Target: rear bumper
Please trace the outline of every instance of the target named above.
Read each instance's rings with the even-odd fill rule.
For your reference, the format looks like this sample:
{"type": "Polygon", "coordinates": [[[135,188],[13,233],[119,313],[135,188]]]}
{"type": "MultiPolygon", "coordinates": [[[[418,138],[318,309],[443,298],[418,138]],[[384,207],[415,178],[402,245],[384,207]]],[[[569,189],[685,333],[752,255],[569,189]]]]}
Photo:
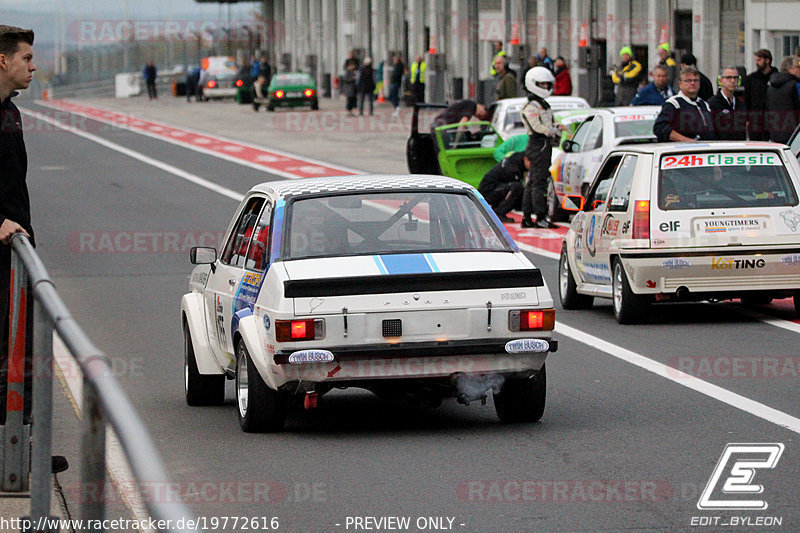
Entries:
{"type": "Polygon", "coordinates": [[[203,88],[203,96],[210,98],[233,97],[237,94],[237,87],[232,87],[230,88],[203,88]]]}
{"type": "Polygon", "coordinates": [[[550,344],[548,350],[536,353],[510,354],[505,349],[505,340],[492,339],[463,342],[428,343],[411,343],[392,345],[349,347],[334,347],[327,349],[334,354],[334,361],[325,363],[302,364],[298,365],[287,364],[290,351],[278,351],[273,358],[279,386],[289,381],[321,382],[376,382],[389,380],[445,378],[460,374],[475,375],[532,373],[540,370],[548,353],[558,349],[558,341],[549,338],[541,337],[550,344]]]}
{"type": "Polygon", "coordinates": [[[754,249],[699,251],[693,250],[633,253],[625,253],[620,256],[626,269],[632,290],[639,294],[680,293],[710,294],[719,293],[727,294],[750,291],[772,291],[800,289],[800,246],[768,250],[754,249]]]}

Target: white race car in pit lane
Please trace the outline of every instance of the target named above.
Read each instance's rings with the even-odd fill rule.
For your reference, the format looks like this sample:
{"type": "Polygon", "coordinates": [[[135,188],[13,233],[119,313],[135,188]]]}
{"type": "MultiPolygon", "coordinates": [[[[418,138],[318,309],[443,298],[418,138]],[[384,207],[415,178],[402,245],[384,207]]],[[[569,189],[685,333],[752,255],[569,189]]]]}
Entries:
{"type": "Polygon", "coordinates": [[[303,398],[307,409],[315,406],[319,396],[334,388],[361,387],[380,395],[410,397],[433,406],[452,396],[460,402],[485,401],[491,391],[498,416],[504,422],[537,421],[544,412],[546,390],[545,356],[558,348],[551,335],[555,318],[552,299],[540,271],[523,255],[480,195],[463,182],[439,176],[353,176],[264,183],[253,188],[244,198],[229,226],[219,255],[214,247],[192,249],[191,291],[182,297],[181,308],[185,347],[185,395],[189,405],[222,404],[225,378],[236,379],[237,414],[243,431],[275,431],[283,427],[290,397],[303,398]]]}

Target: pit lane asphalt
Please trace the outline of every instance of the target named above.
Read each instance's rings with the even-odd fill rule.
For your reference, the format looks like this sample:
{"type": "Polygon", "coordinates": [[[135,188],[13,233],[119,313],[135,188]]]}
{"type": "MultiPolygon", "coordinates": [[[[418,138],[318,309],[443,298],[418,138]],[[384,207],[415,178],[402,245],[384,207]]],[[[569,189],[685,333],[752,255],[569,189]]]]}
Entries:
{"type": "MultiPolygon", "coordinates": [[[[492,405],[463,407],[449,401],[434,411],[381,400],[365,393],[346,391],[324,396],[317,411],[293,410],[284,434],[247,435],[239,431],[230,389],[228,405],[216,408],[188,408],[182,398],[182,342],[177,308],[191,268],[185,254],[152,252],[93,253],[80,247],[80,234],[223,231],[237,203],[64,131],[31,130],[26,133],[30,161],[29,180],[39,251],[65,301],[95,343],[112,357],[119,371],[119,379],[145,421],[175,482],[234,484],[241,492],[192,505],[199,516],[279,516],[282,531],[344,531],[345,516],[437,516],[453,516],[455,531],[547,531],[688,530],[690,517],[708,514],[697,510],[696,502],[727,442],[783,442],[787,448],[775,470],[757,472],[756,482],[764,485],[769,511],[735,514],[782,516],[785,530],[796,530],[800,517],[800,497],[795,489],[800,456],[792,432],[635,367],[562,335],[559,352],[548,357],[548,405],[542,423],[506,427],[497,422],[492,405]],[[652,481],[666,491],[664,499],[603,502],[585,501],[572,489],[566,501],[476,502],[485,492],[463,490],[467,483],[498,479],[510,492],[499,497],[515,499],[514,481],[652,481]],[[288,499],[277,503],[251,502],[249,484],[274,482],[286,487],[288,499]]],[[[616,324],[607,303],[592,311],[562,311],[556,297],[556,261],[535,256],[556,299],[557,320],[669,365],[676,357],[778,355],[796,355],[797,334],[747,318],[728,306],[700,304],[657,308],[651,324],[624,327],[616,324]]],[[[94,133],[244,193],[263,173],[124,131],[99,131],[94,133]]],[[[773,379],[712,377],[712,382],[797,417],[798,377],[773,379]]],[[[67,424],[63,442],[76,441],[67,424]]]]}

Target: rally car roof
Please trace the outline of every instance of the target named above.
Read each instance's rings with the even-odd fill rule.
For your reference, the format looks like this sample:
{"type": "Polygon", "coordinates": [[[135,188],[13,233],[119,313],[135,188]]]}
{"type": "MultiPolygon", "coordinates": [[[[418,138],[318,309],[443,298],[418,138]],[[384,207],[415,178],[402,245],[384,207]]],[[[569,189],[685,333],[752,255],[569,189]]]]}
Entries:
{"type": "Polygon", "coordinates": [[[448,177],[433,175],[413,174],[415,175],[354,175],[288,180],[267,182],[256,185],[250,190],[273,195],[278,198],[284,198],[301,195],[324,193],[336,193],[378,191],[412,189],[437,189],[462,190],[473,190],[473,187],[461,181],[448,177]]]}
{"type": "Polygon", "coordinates": [[[634,145],[624,145],[616,147],[609,153],[628,152],[632,152],[657,155],[665,153],[704,153],[716,151],[730,151],[734,150],[745,151],[768,150],[772,151],[777,150],[789,150],[788,146],[778,143],[759,141],[701,141],[697,142],[668,142],[634,145]]]}

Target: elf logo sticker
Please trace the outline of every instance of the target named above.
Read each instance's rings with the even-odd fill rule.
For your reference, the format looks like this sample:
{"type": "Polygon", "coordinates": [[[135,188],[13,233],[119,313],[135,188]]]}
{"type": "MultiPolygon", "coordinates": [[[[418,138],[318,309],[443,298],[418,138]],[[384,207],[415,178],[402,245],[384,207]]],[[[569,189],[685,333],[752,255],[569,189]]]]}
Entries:
{"type": "Polygon", "coordinates": [[[774,469],[784,450],[784,443],[729,443],[725,448],[697,504],[699,510],[766,510],[769,504],[764,500],[743,497],[764,493],[764,486],[752,482],[758,469],[774,469]]]}

